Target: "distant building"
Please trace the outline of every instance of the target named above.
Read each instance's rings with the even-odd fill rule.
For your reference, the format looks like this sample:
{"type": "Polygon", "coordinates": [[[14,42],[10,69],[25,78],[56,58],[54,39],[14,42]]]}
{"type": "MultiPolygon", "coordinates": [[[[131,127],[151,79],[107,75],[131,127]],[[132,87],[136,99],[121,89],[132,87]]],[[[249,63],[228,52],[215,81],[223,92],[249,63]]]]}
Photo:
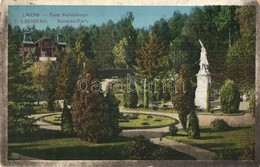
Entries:
{"type": "Polygon", "coordinates": [[[44,36],[35,42],[34,43],[29,32],[25,32],[24,35],[23,41],[20,48],[20,55],[24,61],[25,60],[28,58],[28,53],[34,49],[34,53],[37,58],[37,60],[42,61],[47,61],[48,59],[52,61],[56,61],[57,57],[56,58],[55,51],[57,50],[63,52],[65,52],[67,45],[62,35],[60,33],[57,37],[57,40],[55,44],[49,37],[44,36]]]}

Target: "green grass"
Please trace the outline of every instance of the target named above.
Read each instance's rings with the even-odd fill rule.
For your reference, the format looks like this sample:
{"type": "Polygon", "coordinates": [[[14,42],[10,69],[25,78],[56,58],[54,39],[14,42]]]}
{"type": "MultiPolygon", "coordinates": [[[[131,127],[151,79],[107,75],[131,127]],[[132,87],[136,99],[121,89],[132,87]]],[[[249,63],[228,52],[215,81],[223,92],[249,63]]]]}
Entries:
{"type": "Polygon", "coordinates": [[[119,126],[123,128],[144,128],[161,127],[166,126],[171,124],[172,123],[176,123],[176,120],[173,119],[168,117],[158,116],[152,115],[151,114],[152,118],[147,118],[148,115],[142,114],[138,114],[138,119],[129,119],[129,122],[119,122],[119,126]],[[145,122],[149,124],[150,125],[142,125],[143,122],[145,122]],[[160,121],[155,121],[159,119],[160,121]]]}
{"type": "Polygon", "coordinates": [[[120,102],[119,106],[123,106],[124,98],[123,99],[123,94],[115,94],[115,96],[120,102]]]}
{"type": "Polygon", "coordinates": [[[61,123],[61,115],[54,115],[50,116],[44,117],[44,120],[48,121],[48,122],[58,125],[62,124],[61,123]]]}
{"type": "Polygon", "coordinates": [[[218,154],[219,155],[224,153],[228,151],[234,154],[239,154],[248,142],[251,142],[255,140],[255,138],[254,131],[252,127],[234,127],[229,130],[230,131],[222,132],[218,132],[212,131],[210,127],[201,127],[201,138],[199,139],[189,139],[186,134],[187,133],[180,129],[177,136],[167,136],[166,138],[182,142],[188,144],[214,152],[218,154]]]}
{"type": "MultiPolygon", "coordinates": [[[[162,127],[170,125],[172,123],[176,123],[177,120],[167,117],[162,116],[158,116],[152,115],[152,118],[147,118],[148,115],[142,114],[138,114],[138,119],[129,119],[129,122],[119,122],[119,126],[123,128],[124,129],[144,128],[151,128],[162,127]],[[146,122],[150,125],[142,125],[143,122],[146,122]],[[160,121],[155,121],[159,119],[160,121]]],[[[51,123],[56,125],[60,125],[61,124],[60,115],[53,115],[45,117],[44,116],[44,120],[51,123]]]]}
{"type": "MultiPolygon", "coordinates": [[[[73,137],[67,137],[63,135],[60,131],[56,131],[40,129],[39,131],[29,135],[25,136],[9,136],[9,140],[8,149],[9,155],[13,152],[23,155],[35,158],[47,160],[122,160],[126,159],[122,152],[122,148],[129,143],[133,140],[131,138],[121,137],[114,138],[113,140],[105,143],[96,144],[80,140],[79,138],[73,137]]],[[[170,153],[172,156],[167,157],[173,160],[176,159],[176,160],[195,159],[190,156],[171,149],[170,153]]],[[[7,158],[12,160],[12,157],[7,158]]]]}
{"type": "Polygon", "coordinates": [[[50,113],[48,110],[46,105],[38,105],[40,106],[36,105],[32,107],[34,108],[32,109],[34,109],[36,114],[43,114],[50,113]]]}

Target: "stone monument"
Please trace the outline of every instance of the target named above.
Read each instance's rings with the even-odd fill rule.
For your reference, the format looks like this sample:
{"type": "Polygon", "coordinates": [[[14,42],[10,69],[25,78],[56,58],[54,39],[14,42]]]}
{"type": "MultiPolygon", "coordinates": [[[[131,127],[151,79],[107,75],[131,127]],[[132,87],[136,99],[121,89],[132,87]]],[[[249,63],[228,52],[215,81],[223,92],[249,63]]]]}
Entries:
{"type": "Polygon", "coordinates": [[[200,69],[196,76],[197,76],[197,86],[195,94],[195,105],[199,108],[204,110],[207,109],[207,105],[208,93],[207,94],[210,84],[211,86],[211,75],[208,69],[209,63],[208,63],[206,50],[201,41],[199,40],[201,47],[200,64],[199,62],[200,68],[200,69]]]}

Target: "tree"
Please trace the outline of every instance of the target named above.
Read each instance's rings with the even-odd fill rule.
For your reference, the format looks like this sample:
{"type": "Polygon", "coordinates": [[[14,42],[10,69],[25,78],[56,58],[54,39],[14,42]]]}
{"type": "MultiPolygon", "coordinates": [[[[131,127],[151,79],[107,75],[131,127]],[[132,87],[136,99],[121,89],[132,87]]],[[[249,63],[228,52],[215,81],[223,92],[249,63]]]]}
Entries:
{"type": "Polygon", "coordinates": [[[73,129],[72,116],[70,110],[68,109],[66,100],[64,100],[64,104],[61,116],[61,130],[64,134],[71,135],[73,134],[73,129]]]}
{"type": "Polygon", "coordinates": [[[46,82],[45,89],[44,87],[47,97],[47,106],[49,111],[54,111],[55,107],[54,108],[54,104],[56,97],[55,99],[56,82],[57,73],[58,67],[58,63],[56,62],[51,62],[51,63],[48,69],[47,80],[47,84],[46,82]]]}
{"type": "Polygon", "coordinates": [[[183,66],[182,66],[179,74],[179,78],[176,82],[176,90],[175,101],[176,107],[179,117],[181,123],[184,130],[186,130],[187,126],[187,115],[193,111],[195,110],[195,106],[194,102],[195,92],[192,81],[191,81],[187,67],[183,66]]]}
{"type": "Polygon", "coordinates": [[[200,134],[199,121],[198,117],[195,111],[194,110],[189,114],[188,129],[188,136],[189,138],[193,138],[197,139],[200,138],[200,134]]]}
{"type": "Polygon", "coordinates": [[[122,19],[117,23],[120,31],[121,37],[122,38],[126,38],[127,40],[128,45],[126,47],[126,64],[129,66],[127,67],[132,67],[135,63],[136,53],[134,52],[136,49],[137,43],[136,45],[137,35],[136,31],[133,26],[134,17],[132,12],[127,12],[126,16],[122,17],[122,19]]]}
{"type": "Polygon", "coordinates": [[[151,80],[155,78],[158,75],[160,71],[163,71],[163,65],[160,61],[166,54],[163,46],[153,33],[150,33],[148,39],[148,40],[144,46],[137,51],[136,66],[134,66],[135,70],[135,73],[139,76],[146,78],[149,80],[151,80]]]}
{"type": "Polygon", "coordinates": [[[206,108],[207,112],[210,112],[211,108],[211,85],[212,84],[208,83],[207,96],[207,107],[206,108]]]}
{"type": "Polygon", "coordinates": [[[93,42],[89,33],[85,31],[84,31],[80,33],[76,40],[75,48],[74,49],[77,56],[77,63],[80,64],[84,63],[87,59],[93,59],[93,53],[92,46],[93,42]]]}
{"type": "Polygon", "coordinates": [[[236,82],[245,89],[249,89],[254,87],[255,81],[255,32],[256,34],[255,25],[255,14],[256,12],[254,7],[242,7],[238,9],[237,8],[236,13],[237,19],[239,23],[240,29],[240,37],[235,43],[232,47],[230,47],[228,51],[227,58],[225,66],[227,70],[226,71],[228,77],[236,82]]]}
{"type": "Polygon", "coordinates": [[[134,84],[130,84],[128,91],[127,90],[124,94],[124,107],[132,108],[136,108],[138,103],[138,95],[136,90],[136,86],[134,84]]]}
{"type": "Polygon", "coordinates": [[[38,106],[40,101],[41,100],[42,100],[45,94],[44,95],[45,90],[44,89],[47,83],[47,80],[48,70],[51,62],[50,61],[44,62],[39,61],[34,63],[33,64],[29,69],[32,74],[32,80],[37,92],[37,96],[38,106]]]}
{"type": "Polygon", "coordinates": [[[60,65],[58,70],[56,82],[56,91],[55,89],[56,98],[61,99],[66,99],[68,102],[69,105],[73,94],[73,90],[76,85],[77,78],[79,73],[77,61],[73,53],[68,54],[70,55],[65,55],[65,56],[60,65]]]}
{"type": "Polygon", "coordinates": [[[160,20],[155,22],[152,28],[152,31],[162,44],[165,48],[168,48],[169,44],[172,39],[172,35],[171,35],[168,21],[162,18],[160,20]]]}
{"type": "Polygon", "coordinates": [[[114,63],[115,59],[113,54],[112,51],[118,37],[117,36],[119,30],[117,30],[117,28],[113,22],[113,21],[109,20],[107,24],[103,24],[100,28],[97,29],[97,37],[95,41],[94,42],[93,48],[94,48],[94,57],[97,67],[102,68],[112,68],[116,65],[114,63]]]}
{"type": "Polygon", "coordinates": [[[120,68],[126,67],[126,48],[128,45],[127,39],[125,38],[123,38],[123,39],[119,41],[120,42],[116,44],[113,49],[113,53],[115,56],[114,65],[115,63],[116,67],[120,67],[118,68],[122,67],[120,68]]]}
{"type": "Polygon", "coordinates": [[[36,91],[32,81],[32,73],[28,69],[29,67],[23,64],[17,52],[9,48],[10,53],[8,57],[9,58],[8,65],[8,134],[20,135],[36,131],[38,126],[34,124],[34,120],[28,117],[29,115],[34,113],[33,104],[35,100],[36,91]]]}
{"type": "Polygon", "coordinates": [[[113,95],[107,94],[105,98],[103,94],[99,89],[101,84],[96,79],[97,77],[96,70],[93,63],[87,62],[85,68],[82,72],[78,79],[77,86],[74,91],[72,102],[72,106],[71,110],[74,129],[76,134],[83,140],[94,142],[99,142],[107,140],[118,135],[120,131],[118,125],[119,111],[118,107],[119,103],[113,95]]]}
{"type": "Polygon", "coordinates": [[[226,80],[224,84],[221,89],[220,95],[221,109],[222,112],[229,114],[238,112],[239,108],[240,100],[240,95],[238,87],[235,83],[234,81],[230,80],[226,80]]]}
{"type": "Polygon", "coordinates": [[[147,43],[141,48],[137,51],[136,66],[134,66],[136,75],[144,78],[144,105],[147,109],[149,105],[148,93],[149,93],[148,87],[148,83],[149,79],[151,81],[157,76],[161,73],[163,73],[165,68],[165,64],[169,62],[165,61],[164,57],[166,54],[164,48],[159,41],[152,32],[151,34],[150,32],[147,43]]]}

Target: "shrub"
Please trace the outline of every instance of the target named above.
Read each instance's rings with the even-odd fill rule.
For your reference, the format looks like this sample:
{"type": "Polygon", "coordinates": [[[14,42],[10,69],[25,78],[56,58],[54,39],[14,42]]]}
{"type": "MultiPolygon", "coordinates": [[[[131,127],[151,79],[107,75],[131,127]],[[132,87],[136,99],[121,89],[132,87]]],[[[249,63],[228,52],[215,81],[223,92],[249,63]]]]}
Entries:
{"type": "Polygon", "coordinates": [[[153,110],[158,110],[158,106],[157,105],[153,105],[153,110]]]}
{"type": "Polygon", "coordinates": [[[130,87],[130,88],[129,92],[125,92],[123,96],[124,98],[124,107],[129,108],[137,108],[138,99],[138,95],[136,90],[135,85],[131,84],[130,87]]]}
{"type": "Polygon", "coordinates": [[[214,131],[225,131],[229,129],[229,127],[226,121],[222,119],[216,119],[210,123],[210,125],[214,131]]]}
{"type": "Polygon", "coordinates": [[[152,150],[153,150],[151,141],[143,136],[142,135],[134,138],[134,142],[127,145],[123,148],[123,156],[124,154],[127,158],[128,159],[132,159],[139,160],[144,159],[142,160],[148,159],[152,159],[152,150]]]}
{"type": "Polygon", "coordinates": [[[157,119],[153,120],[156,121],[161,122],[161,119],[157,119]]]}
{"type": "Polygon", "coordinates": [[[138,108],[144,108],[144,104],[140,104],[139,103],[138,108]]]}
{"type": "Polygon", "coordinates": [[[151,125],[147,122],[142,122],[141,125],[147,126],[151,125]]]}
{"type": "Polygon", "coordinates": [[[187,114],[184,112],[179,112],[178,115],[179,119],[184,130],[188,129],[187,128],[187,114]]]}
{"type": "Polygon", "coordinates": [[[148,119],[152,119],[154,117],[150,115],[147,116],[148,119]]]}
{"type": "Polygon", "coordinates": [[[62,118],[55,118],[61,120],[61,130],[64,134],[71,135],[73,134],[73,129],[72,116],[70,111],[67,107],[66,99],[65,101],[64,99],[64,104],[63,111],[61,117],[62,118]]]}
{"type": "Polygon", "coordinates": [[[200,138],[200,131],[199,124],[199,120],[195,112],[196,111],[192,111],[189,116],[188,127],[188,136],[189,138],[193,138],[197,139],[200,138]]]}
{"type": "Polygon", "coordinates": [[[255,95],[250,95],[249,109],[250,112],[253,118],[254,117],[255,119],[255,95]]]}
{"type": "Polygon", "coordinates": [[[153,159],[160,160],[166,159],[170,156],[171,148],[158,146],[154,144],[148,139],[141,135],[134,138],[134,142],[131,143],[125,146],[122,151],[123,155],[127,158],[125,159],[142,160],[149,160],[153,159]]]}
{"type": "Polygon", "coordinates": [[[175,136],[177,134],[178,130],[178,128],[173,124],[172,123],[169,127],[169,131],[171,136],[175,136]]]}
{"type": "Polygon", "coordinates": [[[240,95],[239,90],[236,84],[231,80],[226,80],[224,84],[221,89],[220,97],[221,105],[221,109],[223,113],[231,114],[232,113],[238,112],[239,108],[240,99],[240,95]]]}

